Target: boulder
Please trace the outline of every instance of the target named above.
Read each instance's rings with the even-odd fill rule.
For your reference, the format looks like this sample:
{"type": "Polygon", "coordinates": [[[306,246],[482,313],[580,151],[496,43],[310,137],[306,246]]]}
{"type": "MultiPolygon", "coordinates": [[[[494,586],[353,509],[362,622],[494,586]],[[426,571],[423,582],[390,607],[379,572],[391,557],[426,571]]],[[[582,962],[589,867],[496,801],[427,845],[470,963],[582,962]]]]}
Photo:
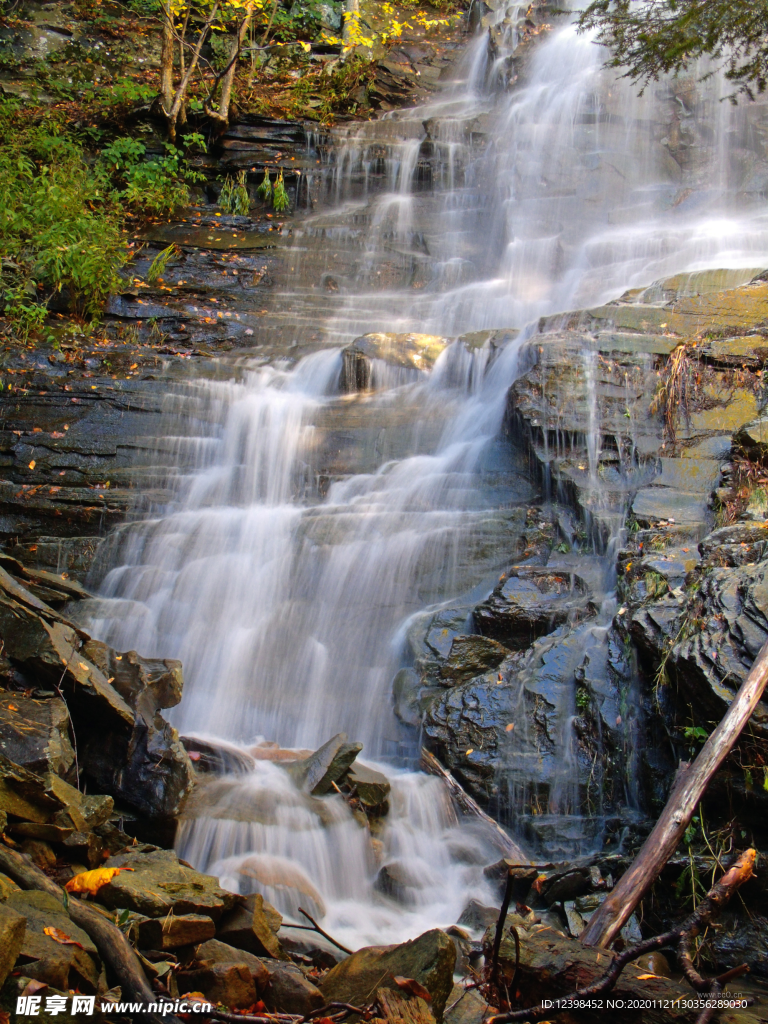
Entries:
{"type": "Polygon", "coordinates": [[[210,916],[197,914],[172,914],[165,918],[144,918],[133,922],[131,928],[132,936],[140,949],[165,950],[173,950],[183,946],[197,945],[213,938],[216,933],[216,926],[210,916]]]}
{"type": "Polygon", "coordinates": [[[216,932],[217,938],[233,947],[246,950],[255,955],[283,959],[287,959],[276,934],[282,923],[282,916],[259,894],[254,894],[245,898],[245,904],[236,906],[223,917],[216,932]]]}
{"type": "Polygon", "coordinates": [[[122,655],[95,641],[39,599],[0,567],[0,635],[4,637],[6,657],[26,676],[61,688],[77,736],[79,767],[99,791],[118,797],[132,808],[149,817],[173,817],[192,786],[194,769],[174,730],[158,712],[179,702],[181,690],[180,663],[141,659],[133,651],[122,655]]]}
{"type": "Polygon", "coordinates": [[[536,638],[552,632],[558,625],[589,615],[589,593],[585,582],[575,573],[520,566],[511,570],[502,579],[489,598],[474,610],[475,627],[485,636],[493,638],[515,649],[526,649],[536,638]]]}
{"type": "Polygon", "coordinates": [[[489,670],[498,668],[510,654],[510,650],[497,641],[485,636],[477,635],[466,635],[453,638],[449,655],[440,672],[441,678],[448,686],[463,682],[480,675],[489,670]]]}
{"type": "MultiPolygon", "coordinates": [[[[763,562],[710,570],[702,576],[697,596],[698,611],[696,628],[679,640],[685,610],[672,597],[634,610],[630,625],[630,634],[643,655],[656,665],[666,655],[665,671],[675,686],[692,706],[696,723],[708,727],[722,718],[768,637],[768,562],[763,562]]],[[[753,736],[768,737],[768,703],[762,699],[749,721],[753,736]]]]}
{"type": "Polygon", "coordinates": [[[436,1020],[440,1021],[453,985],[453,973],[456,961],[456,949],[451,937],[441,930],[434,929],[411,941],[400,945],[368,947],[358,950],[329,971],[320,984],[321,991],[328,1002],[337,1001],[347,1002],[360,1006],[372,1001],[378,986],[393,987],[393,977],[402,976],[416,980],[428,990],[432,997],[431,1008],[436,1020]]]}
{"type": "Polygon", "coordinates": [[[241,962],[216,963],[178,972],[173,976],[179,996],[191,992],[200,992],[213,1004],[221,1003],[233,1009],[243,1009],[253,1005],[257,998],[257,991],[254,979],[247,965],[241,962]]]}
{"type": "MultiPolygon", "coordinates": [[[[269,1009],[278,1012],[306,1015],[324,1004],[323,995],[295,965],[271,960],[263,960],[245,951],[214,939],[199,945],[195,952],[195,967],[179,974],[180,991],[194,991],[196,986],[212,999],[228,977],[238,998],[244,998],[247,985],[244,981],[244,971],[254,987],[255,996],[249,1002],[236,1005],[252,1005],[257,996],[263,1000],[269,1009]],[[236,973],[231,970],[233,966],[239,967],[236,973]]],[[[222,1002],[235,1006],[227,996],[219,998],[222,1002]]]]}
{"type": "Polygon", "coordinates": [[[25,919],[26,927],[17,966],[27,977],[35,979],[60,990],[76,989],[82,992],[92,993],[97,990],[101,966],[97,950],[87,933],[72,922],[60,901],[50,894],[37,891],[10,893],[1,908],[11,910],[25,919]],[[44,932],[46,928],[53,928],[78,944],[63,944],[44,932]]]}
{"type": "Polygon", "coordinates": [[[289,764],[287,768],[298,788],[315,796],[323,795],[331,791],[333,784],[338,782],[345,774],[362,748],[361,743],[348,743],[346,734],[340,732],[307,758],[289,764]]]}
{"type": "Polygon", "coordinates": [[[12,761],[37,773],[51,772],[71,781],[74,774],[75,756],[70,737],[70,719],[66,704],[59,698],[36,699],[12,692],[0,692],[0,752],[12,761]]]}
{"type": "Polygon", "coordinates": [[[108,867],[127,867],[133,869],[118,874],[98,891],[98,901],[111,909],[129,909],[150,918],[163,918],[170,914],[179,915],[191,914],[208,916],[216,922],[240,901],[239,895],[221,889],[216,878],[203,874],[181,864],[173,851],[138,846],[110,858],[104,864],[108,867]]]}
{"type": "Polygon", "coordinates": [[[268,987],[263,997],[268,1009],[277,1012],[306,1015],[326,1004],[325,994],[295,965],[271,960],[263,960],[262,963],[269,975],[268,987]]]}
{"type": "Polygon", "coordinates": [[[390,784],[385,775],[365,765],[355,762],[347,773],[346,780],[355,789],[357,797],[366,808],[377,808],[384,804],[388,797],[391,789],[390,784]]]}
{"type": "MultiPolygon", "coordinates": [[[[13,967],[23,947],[26,929],[26,918],[12,906],[0,904],[0,988],[4,984],[13,967]]],[[[10,890],[9,895],[13,894],[13,890],[10,890]]]]}
{"type": "Polygon", "coordinates": [[[421,372],[431,369],[435,361],[446,346],[447,340],[438,335],[374,333],[362,336],[342,351],[341,390],[345,392],[366,391],[382,383],[401,382],[418,378],[421,372]],[[388,375],[385,368],[391,370],[388,375]]]}

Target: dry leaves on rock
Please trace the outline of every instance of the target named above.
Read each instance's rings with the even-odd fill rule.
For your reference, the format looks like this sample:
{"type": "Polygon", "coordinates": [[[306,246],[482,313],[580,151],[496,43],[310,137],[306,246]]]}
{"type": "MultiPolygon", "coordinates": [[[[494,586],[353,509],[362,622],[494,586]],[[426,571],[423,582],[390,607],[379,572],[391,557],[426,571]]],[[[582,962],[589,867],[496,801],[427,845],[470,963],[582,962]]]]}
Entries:
{"type": "Polygon", "coordinates": [[[112,878],[122,871],[133,871],[133,868],[123,867],[105,867],[79,873],[67,882],[65,886],[66,891],[72,893],[87,893],[94,894],[104,885],[108,884],[112,878]]]}
{"type": "Polygon", "coordinates": [[[416,997],[422,998],[426,1002],[432,1002],[432,997],[429,991],[422,985],[414,979],[401,976],[394,976],[394,982],[400,989],[416,997]]]}
{"type": "Polygon", "coordinates": [[[78,940],[73,939],[60,929],[52,926],[48,926],[43,929],[45,934],[59,944],[75,946],[81,949],[85,949],[78,940]]]}

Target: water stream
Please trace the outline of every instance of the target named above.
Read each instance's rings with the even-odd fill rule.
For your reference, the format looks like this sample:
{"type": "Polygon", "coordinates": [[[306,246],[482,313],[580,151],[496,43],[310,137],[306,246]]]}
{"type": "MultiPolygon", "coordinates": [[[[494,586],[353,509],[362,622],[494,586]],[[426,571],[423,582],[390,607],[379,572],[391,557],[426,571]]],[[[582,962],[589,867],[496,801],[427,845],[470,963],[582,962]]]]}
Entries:
{"type": "MultiPolygon", "coordinates": [[[[663,84],[643,98],[601,71],[602,52],[567,23],[536,43],[519,86],[503,88],[519,38],[520,8],[497,6],[491,51],[486,32],[471,42],[453,81],[430,106],[339,130],[329,163],[307,190],[317,202],[295,222],[293,278],[279,297],[299,326],[312,319],[328,344],[297,362],[247,360],[227,379],[193,381],[168,397],[163,442],[170,502],[112,535],[100,598],[88,605],[88,628],[118,649],[183,659],[186,691],[173,720],[181,732],[235,743],[250,768],[216,781],[199,816],[184,823],[179,841],[181,855],[242,891],[258,889],[290,916],[308,899],[331,932],[350,945],[392,941],[455,922],[468,899],[492,900],[479,868],[499,856],[483,836],[458,822],[438,781],[412,770],[420,738],[393,714],[391,691],[409,621],[420,611],[471,593],[477,601],[489,592],[536,491],[499,435],[508,388],[522,368],[525,331],[501,347],[457,341],[445,347],[430,374],[375,368],[374,390],[364,396],[339,394],[342,345],[369,331],[417,331],[453,337],[485,328],[524,328],[534,317],[602,301],[670,274],[717,266],[747,272],[768,260],[768,217],[746,165],[755,114],[719,103],[720,79],[663,84]],[[391,812],[376,840],[353,819],[340,796],[311,800],[297,792],[283,768],[269,760],[264,741],[311,750],[341,730],[364,743],[363,759],[379,764],[392,780],[391,812]],[[380,866],[397,862],[406,881],[400,906],[385,898],[374,885],[380,866]]],[[[549,811],[573,814],[574,798],[566,789],[573,723],[566,719],[562,739],[563,782],[549,811]]],[[[590,405],[589,473],[598,487],[599,411],[590,405]]],[[[606,625],[592,626],[590,644],[606,625]]]]}

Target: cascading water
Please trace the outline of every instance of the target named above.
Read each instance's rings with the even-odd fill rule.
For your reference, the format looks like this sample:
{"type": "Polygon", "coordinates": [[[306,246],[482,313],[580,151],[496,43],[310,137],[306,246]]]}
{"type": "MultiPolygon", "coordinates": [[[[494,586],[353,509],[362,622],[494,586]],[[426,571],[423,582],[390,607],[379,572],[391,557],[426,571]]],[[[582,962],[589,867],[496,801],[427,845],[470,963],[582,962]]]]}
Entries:
{"type": "MultiPolygon", "coordinates": [[[[458,342],[446,347],[430,374],[374,369],[375,393],[339,397],[340,345],[370,330],[427,331],[450,336],[487,327],[522,327],[535,316],[600,301],[670,273],[707,267],[758,268],[768,259],[768,214],[747,208],[737,169],[723,158],[750,129],[746,113],[717,103],[717,81],[662,87],[663,96],[641,98],[600,71],[602,52],[567,24],[536,44],[520,87],[500,91],[517,40],[517,7],[497,7],[493,55],[484,35],[471,44],[453,84],[430,106],[345,130],[326,178],[326,203],[295,223],[296,267],[335,298],[294,287],[281,300],[318,316],[330,346],[292,365],[247,363],[235,380],[194,382],[168,398],[166,446],[172,501],[111,537],[101,597],[87,607],[89,629],[118,648],[183,659],[186,691],[174,722],[181,731],[235,742],[249,770],[212,782],[179,836],[182,855],[245,891],[256,887],[290,915],[307,898],[337,936],[350,945],[396,939],[454,921],[468,897],[489,898],[478,866],[495,858],[485,839],[457,823],[438,781],[404,769],[418,749],[418,737],[394,718],[390,693],[407,622],[416,612],[474,590],[482,598],[492,587],[532,490],[498,440],[508,387],[515,378],[525,332],[500,350],[458,342]],[[337,796],[314,800],[299,793],[282,767],[267,760],[263,740],[312,749],[342,729],[365,744],[364,757],[384,760],[392,782],[392,807],[377,847],[337,796]],[[394,862],[402,872],[404,908],[381,899],[373,885],[380,865],[394,862]],[[328,452],[328,437],[342,438],[351,421],[371,427],[368,442],[328,452]]],[[[573,815],[578,801],[566,777],[573,722],[565,719],[562,740],[565,764],[550,811],[573,815]]],[[[599,414],[591,410],[590,476],[598,487],[599,414]]],[[[587,643],[600,646],[603,622],[591,628],[587,643]]]]}

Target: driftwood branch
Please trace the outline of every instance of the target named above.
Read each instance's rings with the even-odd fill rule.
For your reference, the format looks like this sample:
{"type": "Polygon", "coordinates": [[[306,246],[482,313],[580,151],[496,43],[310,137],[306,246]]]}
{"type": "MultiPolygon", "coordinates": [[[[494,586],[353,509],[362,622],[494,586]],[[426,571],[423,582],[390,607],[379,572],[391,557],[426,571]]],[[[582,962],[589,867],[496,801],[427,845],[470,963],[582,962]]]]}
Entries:
{"type": "Polygon", "coordinates": [[[421,755],[421,764],[425,771],[442,779],[456,805],[466,816],[476,818],[488,829],[490,837],[506,858],[514,859],[525,865],[530,864],[530,860],[523,851],[499,825],[496,821],[483,811],[473,798],[467,794],[455,778],[440,762],[434,754],[422,748],[421,755]]]}
{"type": "MultiPolygon", "coordinates": [[[[730,870],[716,883],[692,914],[677,928],[638,944],[615,958],[604,975],[594,983],[567,996],[559,997],[562,1001],[578,1000],[601,995],[613,989],[626,965],[640,956],[663,947],[675,946],[685,954],[694,938],[707,926],[742,884],[752,877],[756,854],[755,849],[749,849],[742,854],[730,870]]],[[[544,1020],[553,1010],[540,1005],[534,1007],[493,1016],[487,1019],[483,1024],[512,1024],[516,1022],[544,1020]]],[[[725,980],[745,973],[743,965],[718,979],[705,979],[693,970],[692,974],[684,972],[697,991],[715,993],[722,991],[725,980]]],[[[700,1019],[699,1024],[705,1024],[710,1018],[700,1019]]]]}
{"type": "Polygon", "coordinates": [[[353,1014],[363,1017],[369,1011],[370,1007],[359,1008],[350,1004],[338,1002],[332,1002],[304,1016],[280,1013],[273,1013],[252,1015],[248,1014],[238,1014],[220,1010],[206,1010],[206,1017],[229,1024],[305,1024],[319,1017],[325,1017],[333,1021],[340,1021],[353,1014]]]}
{"type": "Polygon", "coordinates": [[[692,765],[680,776],[656,825],[631,866],[610,894],[593,915],[580,937],[583,944],[608,948],[675,850],[712,778],[734,745],[761,698],[768,682],[768,641],[763,647],[754,662],[751,670],[720,723],[708,739],[692,765]]]}
{"type": "Polygon", "coordinates": [[[348,955],[352,955],[353,951],[344,946],[327,933],[324,929],[322,929],[314,919],[303,909],[299,906],[299,911],[310,923],[312,927],[311,930],[314,930],[339,949],[348,955]]]}
{"type": "MultiPolygon", "coordinates": [[[[24,889],[32,889],[46,892],[60,900],[68,912],[70,919],[91,937],[105,963],[109,965],[120,983],[125,999],[148,1004],[158,1002],[143,970],[136,953],[126,937],[109,919],[77,898],[69,895],[31,862],[27,856],[0,845],[0,869],[24,889]]],[[[149,1015],[150,1019],[162,1020],[169,1024],[181,1024],[175,1016],[149,1015]]]]}

